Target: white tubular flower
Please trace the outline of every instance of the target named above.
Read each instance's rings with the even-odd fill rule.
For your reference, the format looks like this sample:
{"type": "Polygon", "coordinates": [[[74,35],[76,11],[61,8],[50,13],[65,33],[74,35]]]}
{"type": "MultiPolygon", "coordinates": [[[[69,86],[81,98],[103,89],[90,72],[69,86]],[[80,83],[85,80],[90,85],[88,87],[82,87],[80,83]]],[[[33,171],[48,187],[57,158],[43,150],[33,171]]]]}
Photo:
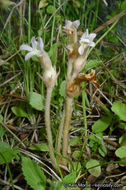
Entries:
{"type": "Polygon", "coordinates": [[[43,47],[44,47],[43,41],[41,37],[38,38],[38,41],[35,40],[35,37],[32,37],[31,41],[32,47],[27,44],[23,44],[20,46],[20,50],[25,50],[30,52],[28,53],[27,53],[25,57],[25,61],[26,61],[32,57],[33,56],[42,57],[44,53],[43,47]]]}
{"type": "Polygon", "coordinates": [[[83,55],[85,48],[90,47],[94,47],[95,45],[95,43],[93,41],[96,36],[96,34],[94,33],[89,34],[88,29],[86,29],[86,31],[82,36],[80,40],[80,44],[81,44],[78,50],[79,54],[82,55],[83,55]]]}

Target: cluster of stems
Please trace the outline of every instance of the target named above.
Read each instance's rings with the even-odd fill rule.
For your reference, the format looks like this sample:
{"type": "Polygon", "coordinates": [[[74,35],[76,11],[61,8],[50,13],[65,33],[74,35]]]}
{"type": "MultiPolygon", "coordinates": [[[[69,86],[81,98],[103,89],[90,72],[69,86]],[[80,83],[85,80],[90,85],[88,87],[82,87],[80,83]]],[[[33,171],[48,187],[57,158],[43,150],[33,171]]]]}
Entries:
{"type": "Polygon", "coordinates": [[[79,20],[77,20],[73,22],[67,20],[65,23],[64,31],[65,30],[68,36],[68,44],[66,45],[66,49],[68,57],[67,71],[66,82],[66,94],[64,107],[62,120],[61,121],[58,132],[57,139],[56,152],[54,148],[52,135],[50,123],[50,111],[51,95],[57,79],[59,73],[56,73],[55,69],[53,68],[52,63],[47,52],[43,49],[43,42],[41,38],[39,38],[37,42],[34,37],[31,39],[32,47],[31,47],[26,44],[21,45],[20,50],[26,50],[30,52],[25,56],[25,60],[27,60],[33,56],[36,55],[43,69],[43,74],[42,79],[44,82],[47,89],[46,93],[45,110],[45,124],[49,149],[50,157],[53,166],[56,170],[58,169],[56,159],[55,152],[62,155],[62,158],[59,158],[59,164],[63,166],[63,167],[67,167],[68,161],[69,133],[72,111],[72,106],[73,98],[80,92],[81,88],[81,83],[85,81],[92,81],[96,84],[95,70],[90,73],[86,75],[80,72],[84,67],[86,63],[88,51],[90,46],[94,47],[96,45],[93,41],[96,35],[95,33],[88,34],[88,28],[86,31],[82,36],[78,42],[78,32],[77,30],[80,24],[79,20]]]}
{"type": "Polygon", "coordinates": [[[71,119],[72,111],[72,106],[73,98],[80,92],[81,88],[81,83],[85,81],[92,81],[96,83],[95,72],[96,71],[93,71],[89,74],[85,75],[80,73],[80,71],[84,68],[85,64],[86,64],[88,51],[90,46],[94,46],[95,45],[93,41],[94,37],[95,39],[96,34],[92,33],[93,34],[88,34],[88,30],[83,34],[79,42],[78,41],[78,34],[77,30],[80,24],[81,23],[77,20],[73,22],[67,20],[64,28],[68,36],[68,43],[66,47],[68,58],[67,72],[66,83],[66,95],[63,116],[59,129],[58,141],[57,150],[58,153],[61,153],[61,148],[62,150],[63,159],[60,159],[63,166],[67,167],[68,161],[67,157],[68,159],[69,138],[69,131],[71,119]]]}

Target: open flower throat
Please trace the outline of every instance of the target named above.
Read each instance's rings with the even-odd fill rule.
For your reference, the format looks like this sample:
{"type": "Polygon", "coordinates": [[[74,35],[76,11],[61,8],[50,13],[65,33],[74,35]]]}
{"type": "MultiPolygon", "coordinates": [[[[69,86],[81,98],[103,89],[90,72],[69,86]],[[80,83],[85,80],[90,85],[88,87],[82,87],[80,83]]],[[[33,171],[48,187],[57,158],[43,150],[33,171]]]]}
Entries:
{"type": "MultiPolygon", "coordinates": [[[[78,34],[77,30],[80,24],[80,21],[78,20],[72,22],[68,20],[65,21],[65,26],[64,28],[66,32],[67,33],[69,38],[69,42],[67,48],[68,46],[68,50],[70,50],[70,49],[69,45],[72,44],[75,46],[77,46],[76,43],[78,43],[78,46],[78,52],[75,53],[79,54],[78,53],[81,55],[83,55],[85,48],[90,47],[94,47],[95,45],[95,43],[93,41],[96,36],[96,34],[94,33],[89,34],[89,32],[87,28],[85,34],[84,32],[79,41],[79,43],[78,40],[78,34]]],[[[72,50],[72,48],[70,52],[71,54],[72,50]]],[[[73,50],[74,52],[74,49],[73,50]]]]}

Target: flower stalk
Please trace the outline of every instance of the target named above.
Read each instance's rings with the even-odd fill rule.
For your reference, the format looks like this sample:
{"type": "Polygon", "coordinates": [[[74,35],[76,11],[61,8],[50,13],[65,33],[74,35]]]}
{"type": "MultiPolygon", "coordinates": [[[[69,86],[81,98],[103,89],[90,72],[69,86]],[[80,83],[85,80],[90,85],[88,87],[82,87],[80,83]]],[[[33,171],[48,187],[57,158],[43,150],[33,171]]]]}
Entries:
{"type": "MultiPolygon", "coordinates": [[[[72,100],[73,100],[72,98],[67,96],[66,98],[65,107],[65,114],[64,123],[63,138],[63,148],[62,152],[63,156],[67,158],[68,154],[69,137],[69,131],[71,119],[72,111],[72,100]]],[[[63,159],[62,164],[65,166],[67,166],[67,159],[63,159]]]]}
{"type": "Polygon", "coordinates": [[[46,96],[45,107],[45,125],[47,134],[47,138],[48,142],[50,156],[53,167],[57,170],[58,169],[57,167],[56,160],[54,152],[53,142],[51,129],[50,122],[50,106],[52,91],[55,85],[57,77],[58,77],[59,73],[57,74],[55,70],[52,65],[52,63],[47,52],[44,51],[43,46],[44,48],[43,41],[39,36],[38,41],[36,41],[35,37],[32,37],[31,41],[32,47],[26,44],[24,44],[20,46],[20,50],[26,50],[30,52],[26,54],[25,59],[26,61],[33,56],[36,56],[40,62],[41,65],[43,69],[43,74],[42,79],[47,88],[46,96]]]}
{"type": "Polygon", "coordinates": [[[46,107],[45,112],[45,123],[47,135],[47,137],[49,149],[51,161],[54,168],[57,169],[56,159],[54,153],[53,141],[52,136],[50,124],[50,105],[52,92],[53,88],[49,87],[50,88],[47,88],[46,100],[45,105],[45,109],[46,107]]]}
{"type": "MultiPolygon", "coordinates": [[[[78,21],[70,22],[72,21],[67,21],[65,22],[65,26],[64,28],[68,36],[68,43],[66,47],[67,48],[68,60],[67,74],[66,85],[66,98],[64,112],[63,119],[59,129],[59,134],[58,143],[61,144],[61,132],[63,132],[63,137],[62,152],[63,156],[67,158],[68,156],[69,136],[69,131],[72,113],[72,102],[74,97],[80,92],[81,88],[81,82],[94,80],[97,85],[95,78],[94,72],[88,75],[80,74],[80,71],[84,68],[85,64],[86,64],[88,51],[90,46],[94,48],[95,44],[93,41],[94,37],[95,39],[96,34],[93,33],[89,34],[88,32],[88,28],[86,31],[82,36],[78,44],[78,35],[77,30],[79,26],[80,22],[77,20],[78,21]]],[[[62,158],[62,163],[66,168],[68,163],[67,159],[62,158]]],[[[58,151],[60,150],[59,148],[58,151]]]]}
{"type": "Polygon", "coordinates": [[[65,118],[65,110],[63,110],[63,114],[62,119],[60,124],[58,133],[57,138],[57,153],[59,153],[60,155],[61,151],[60,153],[61,149],[61,144],[63,133],[64,124],[65,118]]]}

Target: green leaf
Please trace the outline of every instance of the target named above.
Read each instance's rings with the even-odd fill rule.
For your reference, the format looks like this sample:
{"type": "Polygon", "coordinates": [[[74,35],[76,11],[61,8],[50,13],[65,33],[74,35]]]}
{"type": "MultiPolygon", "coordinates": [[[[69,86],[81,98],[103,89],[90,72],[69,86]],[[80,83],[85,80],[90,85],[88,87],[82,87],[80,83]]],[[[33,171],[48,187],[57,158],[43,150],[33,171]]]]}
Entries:
{"type": "Polygon", "coordinates": [[[101,133],[96,133],[96,136],[95,136],[92,134],[89,135],[89,140],[91,140],[97,143],[101,144],[101,138],[104,138],[103,137],[103,133],[99,132],[101,133]],[[98,138],[99,136],[100,138],[98,138]]]}
{"type": "Polygon", "coordinates": [[[63,182],[64,183],[75,183],[76,177],[76,171],[73,171],[73,172],[64,177],[63,182]]]}
{"type": "Polygon", "coordinates": [[[17,116],[21,117],[25,117],[28,118],[28,114],[20,107],[13,106],[11,109],[13,113],[17,116]]]}
{"type": "Polygon", "coordinates": [[[100,119],[95,122],[92,126],[92,131],[95,133],[97,133],[105,131],[109,126],[112,120],[112,117],[110,116],[102,116],[100,119]]]}
{"type": "Polygon", "coordinates": [[[92,159],[90,159],[86,164],[86,168],[89,169],[89,170],[88,170],[90,174],[96,177],[99,177],[101,173],[101,166],[99,166],[96,165],[99,165],[99,161],[92,159]],[[93,167],[95,168],[90,169],[88,168],[90,168],[93,167]],[[98,166],[97,167],[96,167],[94,166],[98,166]]]}
{"type": "Polygon", "coordinates": [[[0,141],[0,150],[3,149],[10,149],[10,145],[8,143],[0,141]]]}
{"type": "Polygon", "coordinates": [[[84,68],[84,72],[85,72],[90,69],[96,68],[102,64],[99,60],[95,59],[93,60],[88,61],[88,65],[87,63],[84,68]]]}
{"type": "Polygon", "coordinates": [[[41,94],[39,94],[35,92],[30,92],[29,95],[29,99],[28,97],[29,101],[29,104],[35,109],[39,111],[42,111],[44,108],[44,99],[41,94]]]}
{"type": "Polygon", "coordinates": [[[80,140],[80,138],[78,137],[74,137],[70,139],[70,146],[74,146],[78,144],[80,140]]]}
{"type": "Polygon", "coordinates": [[[3,117],[0,113],[0,122],[4,121],[3,120],[3,117]]]}
{"type": "Polygon", "coordinates": [[[115,101],[117,102],[114,102],[111,109],[121,120],[126,121],[126,105],[124,104],[120,101],[115,101]]]}
{"type": "Polygon", "coordinates": [[[11,162],[17,155],[18,151],[14,150],[11,149],[9,144],[5,142],[0,142],[0,164],[5,164],[11,162]]]}
{"type": "Polygon", "coordinates": [[[35,162],[28,158],[24,157],[22,159],[22,167],[23,175],[24,175],[27,182],[31,187],[32,188],[35,190],[45,190],[46,188],[46,178],[43,172],[40,168],[35,162]]]}
{"type": "Polygon", "coordinates": [[[115,153],[117,157],[122,158],[126,158],[126,146],[122,146],[116,150],[115,153]]]}
{"type": "Polygon", "coordinates": [[[54,6],[50,5],[47,7],[47,13],[49,14],[53,14],[56,10],[56,8],[54,6]]]}
{"type": "Polygon", "coordinates": [[[40,0],[39,5],[39,9],[46,7],[48,4],[46,0],[40,0]]]}
{"type": "Polygon", "coordinates": [[[106,146],[104,151],[102,147],[100,147],[98,148],[99,154],[103,157],[105,157],[107,153],[107,151],[106,146]]]}
{"type": "Polygon", "coordinates": [[[48,182],[51,184],[51,188],[50,186],[49,190],[66,190],[66,189],[62,183],[61,181],[57,181],[51,182],[53,181],[48,178],[48,182]]]}
{"type": "Polygon", "coordinates": [[[81,169],[82,167],[80,162],[76,161],[71,163],[73,164],[70,166],[70,171],[76,171],[78,173],[81,169]]]}
{"type": "Polygon", "coordinates": [[[66,80],[62,81],[61,86],[60,84],[59,94],[63,97],[65,97],[66,92],[65,94],[66,81],[64,81],[66,80]]]}
{"type": "Polygon", "coordinates": [[[1,1],[0,2],[1,8],[4,9],[8,9],[9,7],[9,6],[13,5],[17,4],[16,3],[9,0],[3,0],[1,1]]]}
{"type": "Polygon", "coordinates": [[[101,107],[104,111],[106,115],[111,115],[112,117],[112,115],[111,111],[106,107],[107,106],[101,105],[101,107]]]}
{"type": "Polygon", "coordinates": [[[120,3],[121,5],[121,7],[118,7],[121,8],[122,11],[126,11],[126,0],[125,0],[120,3]]]}
{"type": "Polygon", "coordinates": [[[122,128],[120,129],[126,130],[126,123],[125,123],[119,122],[121,123],[118,123],[117,127],[122,128]]]}
{"type": "Polygon", "coordinates": [[[41,144],[36,144],[30,147],[29,149],[34,150],[46,152],[50,151],[49,150],[47,143],[43,143],[41,144]]]}
{"type": "Polygon", "coordinates": [[[81,6],[81,3],[79,1],[75,0],[73,0],[73,5],[75,9],[78,8],[82,7],[81,6]]]}
{"type": "Polygon", "coordinates": [[[78,160],[80,155],[80,151],[79,150],[75,150],[72,155],[72,158],[76,160],[78,160]]]}
{"type": "Polygon", "coordinates": [[[126,133],[122,135],[119,139],[119,143],[121,146],[125,146],[126,144],[126,133]]]}

